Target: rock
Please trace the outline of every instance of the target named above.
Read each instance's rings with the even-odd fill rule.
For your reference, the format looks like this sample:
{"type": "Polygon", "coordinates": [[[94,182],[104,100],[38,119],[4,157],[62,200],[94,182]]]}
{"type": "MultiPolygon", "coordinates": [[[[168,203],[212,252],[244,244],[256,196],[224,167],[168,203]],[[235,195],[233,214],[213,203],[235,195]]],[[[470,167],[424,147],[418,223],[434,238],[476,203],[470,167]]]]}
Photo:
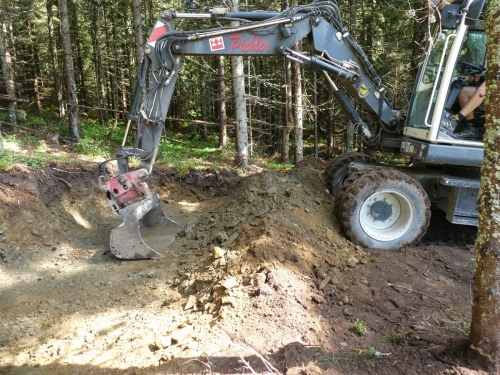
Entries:
{"type": "Polygon", "coordinates": [[[184,308],[184,310],[187,310],[192,308],[196,305],[197,299],[195,295],[190,295],[186,304],[184,308]]]}
{"type": "Polygon", "coordinates": [[[365,277],[361,277],[359,280],[360,283],[364,285],[369,285],[369,282],[365,277]]]}
{"type": "Polygon", "coordinates": [[[350,301],[349,297],[347,295],[343,295],[339,297],[338,301],[342,303],[340,305],[348,304],[350,301]]]}
{"type": "Polygon", "coordinates": [[[270,187],[267,191],[267,194],[275,194],[279,191],[278,190],[276,186],[274,186],[270,187]]]}
{"type": "Polygon", "coordinates": [[[370,261],[366,258],[361,257],[359,260],[360,263],[364,265],[368,264],[369,262],[370,261]]]}
{"type": "Polygon", "coordinates": [[[192,325],[188,325],[171,333],[171,337],[173,345],[174,344],[181,344],[186,341],[194,330],[193,326],[192,325]]]}
{"type": "Polygon", "coordinates": [[[318,303],[318,304],[322,304],[326,302],[325,298],[319,295],[312,295],[311,297],[312,301],[318,303]]]}
{"type": "Polygon", "coordinates": [[[228,240],[228,236],[226,232],[224,231],[220,231],[215,235],[215,239],[218,243],[222,243],[228,240]]]}
{"type": "Polygon", "coordinates": [[[347,264],[348,266],[353,268],[357,266],[360,262],[356,257],[352,256],[350,256],[347,261],[347,264]]]}
{"type": "Polygon", "coordinates": [[[350,309],[346,307],[346,308],[343,309],[343,314],[347,316],[351,316],[353,315],[350,309]]]}
{"type": "Polygon", "coordinates": [[[183,237],[187,236],[187,234],[191,232],[195,227],[195,225],[191,223],[188,223],[187,225],[178,232],[178,236],[183,237]]]}
{"type": "Polygon", "coordinates": [[[239,217],[237,218],[233,218],[235,219],[231,220],[224,224],[224,227],[227,228],[234,228],[240,223],[240,219],[239,217]]]}
{"type": "Polygon", "coordinates": [[[329,267],[317,267],[315,270],[315,274],[318,279],[323,280],[327,278],[329,269],[327,268],[329,267]]]}
{"type": "Polygon", "coordinates": [[[262,273],[256,273],[253,278],[254,285],[259,287],[265,284],[266,280],[266,274],[262,273]]]}
{"type": "Polygon", "coordinates": [[[229,305],[234,308],[237,307],[237,302],[235,298],[233,297],[225,296],[221,298],[221,301],[222,305],[229,305]]]}
{"type": "Polygon", "coordinates": [[[226,251],[221,248],[215,245],[212,251],[212,255],[214,259],[219,259],[223,257],[224,257],[226,251]]]}
{"type": "Polygon", "coordinates": [[[318,287],[320,290],[324,289],[329,282],[330,280],[330,276],[327,276],[319,285],[318,287]]]}
{"type": "Polygon", "coordinates": [[[231,277],[222,283],[222,286],[227,290],[233,289],[234,288],[238,286],[239,286],[239,284],[235,277],[231,277]]]}
{"type": "Polygon", "coordinates": [[[181,298],[181,294],[176,291],[170,290],[169,289],[166,293],[166,295],[165,299],[163,303],[163,306],[167,306],[173,303],[180,301],[182,297],[181,298]]]}

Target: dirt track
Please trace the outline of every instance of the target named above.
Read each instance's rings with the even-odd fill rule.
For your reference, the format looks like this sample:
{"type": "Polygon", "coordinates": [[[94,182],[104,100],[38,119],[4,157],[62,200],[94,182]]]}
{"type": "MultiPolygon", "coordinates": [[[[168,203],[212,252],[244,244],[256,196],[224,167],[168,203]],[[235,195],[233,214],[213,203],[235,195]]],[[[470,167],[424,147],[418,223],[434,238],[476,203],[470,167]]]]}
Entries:
{"type": "Polygon", "coordinates": [[[49,166],[43,173],[24,170],[0,174],[0,228],[3,232],[0,244],[0,318],[0,374],[102,374],[247,373],[328,374],[481,374],[462,357],[470,314],[475,228],[451,226],[438,212],[432,220],[430,230],[418,245],[393,252],[367,251],[344,239],[333,214],[333,199],[324,188],[321,171],[307,166],[287,172],[264,172],[245,177],[207,171],[193,173],[181,183],[171,170],[158,170],[153,187],[160,193],[166,213],[180,224],[180,232],[174,244],[164,249],[161,237],[149,235],[148,240],[166,257],[151,261],[120,261],[108,252],[109,231],[120,224],[120,218],[113,216],[98,186],[93,165],[49,166]],[[367,329],[361,337],[352,331],[355,326],[367,329]]]}

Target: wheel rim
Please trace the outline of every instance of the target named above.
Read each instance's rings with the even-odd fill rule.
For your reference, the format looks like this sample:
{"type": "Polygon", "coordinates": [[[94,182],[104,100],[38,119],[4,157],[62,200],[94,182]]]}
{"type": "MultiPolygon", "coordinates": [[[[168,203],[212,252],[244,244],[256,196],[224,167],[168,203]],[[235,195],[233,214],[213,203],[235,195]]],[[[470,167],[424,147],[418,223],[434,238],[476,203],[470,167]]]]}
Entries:
{"type": "Polygon", "coordinates": [[[399,238],[405,234],[410,228],[415,216],[414,208],[409,198],[399,191],[388,191],[374,193],[363,202],[360,212],[360,224],[365,233],[372,238],[379,241],[391,241],[399,238]]]}

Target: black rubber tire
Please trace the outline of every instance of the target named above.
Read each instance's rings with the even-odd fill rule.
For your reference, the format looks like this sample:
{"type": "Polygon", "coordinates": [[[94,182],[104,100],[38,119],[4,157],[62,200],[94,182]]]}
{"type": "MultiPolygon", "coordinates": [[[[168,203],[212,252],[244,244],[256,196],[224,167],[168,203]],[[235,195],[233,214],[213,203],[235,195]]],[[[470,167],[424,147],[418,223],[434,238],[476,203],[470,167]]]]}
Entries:
{"type": "Polygon", "coordinates": [[[324,172],[325,180],[328,189],[330,193],[335,197],[347,176],[348,169],[348,165],[352,162],[360,162],[372,164],[377,164],[376,160],[370,156],[361,153],[355,152],[350,152],[341,155],[334,159],[327,167],[324,172]]]}
{"type": "Polygon", "coordinates": [[[382,166],[372,166],[372,167],[365,169],[353,172],[345,179],[342,185],[339,189],[334,201],[334,214],[338,215],[341,203],[342,203],[344,194],[348,187],[353,183],[359,178],[365,174],[374,172],[375,170],[379,170],[388,167],[382,166]]]}
{"type": "Polygon", "coordinates": [[[426,231],[430,220],[430,202],[426,193],[420,184],[408,175],[393,169],[387,168],[362,175],[346,188],[338,213],[339,223],[347,238],[354,243],[370,249],[394,250],[420,240],[426,231]]]}

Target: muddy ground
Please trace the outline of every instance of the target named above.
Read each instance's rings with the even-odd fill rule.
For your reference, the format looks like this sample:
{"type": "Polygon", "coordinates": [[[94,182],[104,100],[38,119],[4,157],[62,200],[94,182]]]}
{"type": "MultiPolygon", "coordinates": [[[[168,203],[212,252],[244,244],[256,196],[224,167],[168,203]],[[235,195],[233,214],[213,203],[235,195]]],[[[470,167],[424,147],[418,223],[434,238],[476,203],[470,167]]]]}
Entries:
{"type": "Polygon", "coordinates": [[[157,260],[125,261],[117,259],[108,251],[109,231],[121,223],[120,217],[114,216],[98,186],[96,164],[74,163],[67,165],[51,165],[37,172],[22,167],[0,174],[0,374],[244,374],[486,374],[464,357],[471,307],[475,228],[451,225],[436,211],[427,234],[419,244],[396,251],[368,251],[345,240],[333,213],[333,200],[324,186],[320,161],[287,172],[263,171],[239,177],[232,172],[194,171],[181,181],[171,169],[156,169],[152,188],[161,194],[164,211],[180,224],[178,234],[172,246],[156,231],[143,236],[165,257],[157,260]]]}

